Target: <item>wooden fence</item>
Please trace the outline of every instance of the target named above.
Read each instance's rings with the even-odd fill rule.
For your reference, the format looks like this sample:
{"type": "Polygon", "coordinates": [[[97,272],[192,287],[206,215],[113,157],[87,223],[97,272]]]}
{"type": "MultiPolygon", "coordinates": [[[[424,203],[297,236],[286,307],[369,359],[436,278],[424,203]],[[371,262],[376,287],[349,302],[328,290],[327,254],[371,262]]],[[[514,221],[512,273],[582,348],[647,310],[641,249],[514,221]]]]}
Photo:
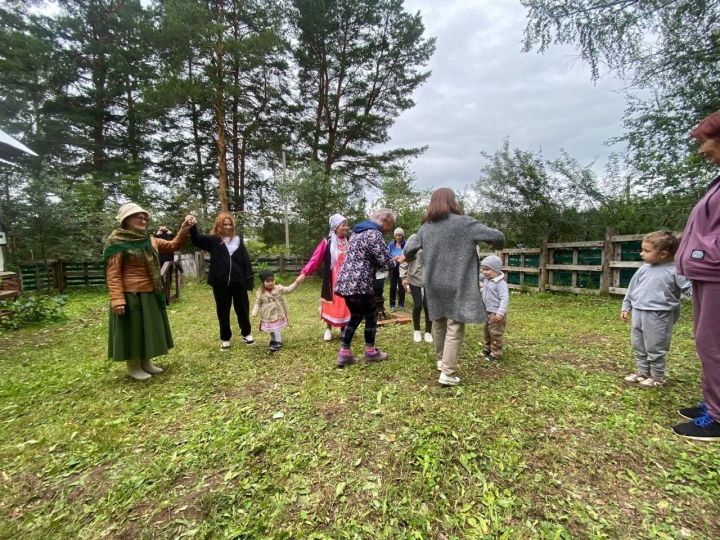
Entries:
{"type": "MultiPolygon", "coordinates": [[[[495,253],[502,259],[509,286],[513,289],[563,291],[584,294],[625,294],[627,286],[632,276],[642,263],[639,255],[641,241],[644,235],[615,235],[610,228],[603,240],[554,243],[544,242],[541,247],[504,249],[495,253]]],[[[40,291],[54,289],[62,291],[69,287],[84,286],[96,286],[105,284],[103,264],[99,262],[76,262],[48,260],[24,262],[19,265],[22,289],[26,291],[40,291]]],[[[252,263],[256,273],[262,268],[269,268],[278,273],[298,273],[306,262],[306,258],[280,255],[275,257],[258,257],[253,259],[252,263]]],[[[209,257],[206,252],[195,252],[195,270],[201,275],[206,273],[209,257]]],[[[163,272],[172,272],[175,284],[182,283],[183,269],[178,261],[163,272]]],[[[490,252],[479,252],[482,257],[490,252]]]]}
{"type": "MultiPolygon", "coordinates": [[[[640,256],[640,245],[644,234],[626,235],[614,235],[613,230],[608,230],[603,240],[554,243],[544,242],[541,248],[521,248],[507,249],[495,252],[503,262],[503,270],[506,274],[509,287],[515,289],[541,291],[539,290],[561,291],[582,294],[625,294],[630,280],[635,272],[642,264],[640,256]]],[[[479,252],[480,257],[490,255],[492,252],[479,252]]]]}
{"type": "MultiPolygon", "coordinates": [[[[19,285],[24,292],[46,292],[52,290],[63,292],[68,288],[79,287],[105,286],[105,276],[104,263],[95,261],[77,262],[50,259],[39,261],[27,261],[19,263],[19,285]]],[[[183,281],[183,270],[179,262],[165,262],[161,269],[161,277],[168,304],[179,297],[183,281]]]]}

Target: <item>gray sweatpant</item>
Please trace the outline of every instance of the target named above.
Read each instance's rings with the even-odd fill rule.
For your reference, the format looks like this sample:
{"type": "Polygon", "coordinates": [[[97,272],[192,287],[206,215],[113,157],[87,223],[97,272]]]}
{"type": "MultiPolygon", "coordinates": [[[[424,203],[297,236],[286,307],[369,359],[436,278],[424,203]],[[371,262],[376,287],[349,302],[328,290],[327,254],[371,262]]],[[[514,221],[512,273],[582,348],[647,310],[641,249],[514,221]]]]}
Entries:
{"type": "Polygon", "coordinates": [[[633,309],[632,316],[631,344],[636,357],[638,374],[649,376],[657,380],[664,380],[666,368],[666,358],[671,342],[673,327],[679,316],[679,310],[663,311],[649,311],[633,309]]]}

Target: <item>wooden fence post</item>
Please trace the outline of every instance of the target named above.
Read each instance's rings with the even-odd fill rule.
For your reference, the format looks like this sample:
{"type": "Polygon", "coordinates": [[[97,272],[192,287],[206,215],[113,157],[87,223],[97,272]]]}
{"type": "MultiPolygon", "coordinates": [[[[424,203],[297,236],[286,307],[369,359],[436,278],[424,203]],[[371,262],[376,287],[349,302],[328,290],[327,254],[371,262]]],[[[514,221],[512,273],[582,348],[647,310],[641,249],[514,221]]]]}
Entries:
{"type": "Polygon", "coordinates": [[[611,266],[611,262],[614,258],[614,246],[611,238],[616,234],[613,228],[609,227],[606,229],[602,252],[602,269],[600,287],[600,294],[609,294],[610,287],[613,287],[613,274],[614,270],[611,266]]]}
{"type": "Polygon", "coordinates": [[[547,264],[549,264],[549,251],[547,246],[549,238],[545,237],[542,242],[539,260],[540,272],[539,281],[538,283],[539,291],[545,291],[549,281],[549,277],[547,268],[547,264]]]}
{"type": "Polygon", "coordinates": [[[285,273],[286,264],[285,255],[281,252],[278,257],[278,273],[281,274],[285,273]]]}

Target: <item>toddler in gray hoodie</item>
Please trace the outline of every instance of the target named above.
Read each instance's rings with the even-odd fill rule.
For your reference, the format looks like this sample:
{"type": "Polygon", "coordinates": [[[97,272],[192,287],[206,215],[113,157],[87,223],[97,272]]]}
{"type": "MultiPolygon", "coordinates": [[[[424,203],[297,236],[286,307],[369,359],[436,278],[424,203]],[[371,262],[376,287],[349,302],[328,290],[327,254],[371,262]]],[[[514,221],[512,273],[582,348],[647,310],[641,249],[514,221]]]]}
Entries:
{"type": "Polygon", "coordinates": [[[644,263],[632,277],[623,301],[620,317],[622,321],[627,321],[632,310],[631,344],[635,354],[637,367],[635,372],[624,377],[625,382],[647,388],[652,388],[665,384],[666,358],[670,346],[673,328],[680,315],[680,300],[683,293],[690,294],[692,285],[690,281],[676,273],[674,259],[680,240],[671,231],[655,231],[644,236],[641,246],[641,257],[644,263]]]}
{"type": "Polygon", "coordinates": [[[488,317],[484,325],[484,344],[483,353],[489,361],[499,360],[502,354],[506,324],[506,317],[509,300],[509,290],[502,271],[502,261],[497,255],[491,255],[482,259],[480,268],[481,274],[482,297],[488,317]]]}

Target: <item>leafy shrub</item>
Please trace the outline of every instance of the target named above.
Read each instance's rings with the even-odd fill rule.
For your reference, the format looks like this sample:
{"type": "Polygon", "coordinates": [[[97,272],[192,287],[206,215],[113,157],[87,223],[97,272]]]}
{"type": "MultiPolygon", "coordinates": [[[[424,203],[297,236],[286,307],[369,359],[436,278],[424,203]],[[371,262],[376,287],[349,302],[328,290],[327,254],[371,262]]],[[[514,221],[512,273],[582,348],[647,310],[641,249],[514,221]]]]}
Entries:
{"type": "Polygon", "coordinates": [[[0,328],[10,329],[14,330],[44,321],[61,321],[67,319],[62,308],[66,303],[67,297],[63,295],[56,296],[28,295],[24,295],[15,300],[4,301],[0,301],[0,328]]]}

